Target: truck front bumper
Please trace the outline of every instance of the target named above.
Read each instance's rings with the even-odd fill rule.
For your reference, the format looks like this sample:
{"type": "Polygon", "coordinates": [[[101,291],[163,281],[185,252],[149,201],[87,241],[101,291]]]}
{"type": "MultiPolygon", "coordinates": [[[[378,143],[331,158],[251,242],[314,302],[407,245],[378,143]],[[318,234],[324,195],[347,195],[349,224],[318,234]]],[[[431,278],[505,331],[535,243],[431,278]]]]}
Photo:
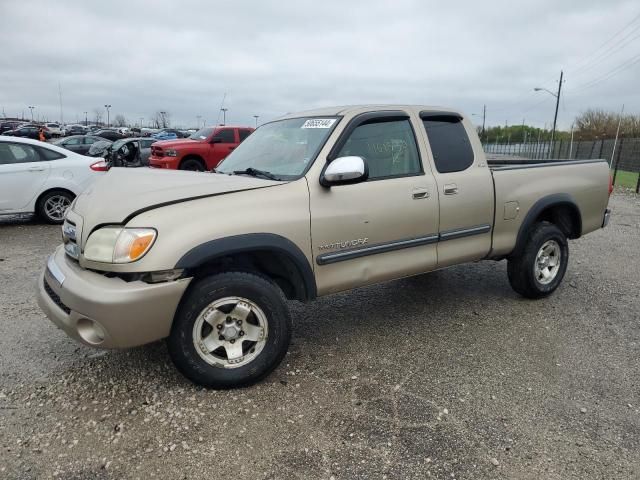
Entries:
{"type": "Polygon", "coordinates": [[[187,278],[164,283],[150,284],[140,281],[127,282],[117,277],[108,277],[99,273],[83,269],[65,254],[61,245],[49,258],[38,284],[38,304],[52,322],[74,339],[86,345],[102,348],[125,348],[137,346],[161,339],[169,335],[175,312],[181,298],[191,279],[187,278]]]}
{"type": "Polygon", "coordinates": [[[604,228],[609,224],[611,213],[611,209],[607,208],[605,211],[605,213],[603,219],[602,228],[604,228]]]}

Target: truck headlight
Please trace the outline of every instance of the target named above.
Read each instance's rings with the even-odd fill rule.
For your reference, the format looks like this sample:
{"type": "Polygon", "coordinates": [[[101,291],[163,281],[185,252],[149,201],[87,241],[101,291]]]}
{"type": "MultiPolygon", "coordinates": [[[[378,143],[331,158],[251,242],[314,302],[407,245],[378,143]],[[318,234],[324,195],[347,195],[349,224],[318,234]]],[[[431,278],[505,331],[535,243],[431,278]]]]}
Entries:
{"type": "Polygon", "coordinates": [[[84,257],[88,260],[107,263],[128,263],[133,262],[143,257],[152,246],[157,235],[156,229],[147,228],[125,228],[116,226],[100,228],[91,234],[84,249],[84,257]]]}
{"type": "Polygon", "coordinates": [[[177,151],[174,149],[169,149],[165,150],[165,156],[172,157],[176,157],[177,155],[177,151]]]}

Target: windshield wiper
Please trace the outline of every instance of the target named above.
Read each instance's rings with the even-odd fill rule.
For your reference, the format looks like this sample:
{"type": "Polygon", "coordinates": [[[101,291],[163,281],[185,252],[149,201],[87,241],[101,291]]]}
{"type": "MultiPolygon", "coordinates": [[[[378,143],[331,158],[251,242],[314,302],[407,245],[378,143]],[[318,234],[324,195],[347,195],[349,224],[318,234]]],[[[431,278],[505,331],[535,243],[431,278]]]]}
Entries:
{"type": "Polygon", "coordinates": [[[236,175],[240,174],[244,174],[256,177],[263,177],[272,180],[280,180],[279,178],[270,172],[250,167],[244,170],[237,170],[232,173],[236,175]]]}

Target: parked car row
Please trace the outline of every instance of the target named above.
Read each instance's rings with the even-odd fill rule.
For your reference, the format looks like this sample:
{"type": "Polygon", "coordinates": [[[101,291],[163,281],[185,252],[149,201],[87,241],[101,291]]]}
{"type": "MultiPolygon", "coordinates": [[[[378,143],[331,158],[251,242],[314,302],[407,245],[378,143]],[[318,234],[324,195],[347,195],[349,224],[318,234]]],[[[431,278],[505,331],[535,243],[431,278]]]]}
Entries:
{"type": "Polygon", "coordinates": [[[48,127],[42,125],[30,124],[22,124],[14,127],[14,129],[2,131],[0,134],[4,136],[25,137],[23,138],[39,139],[40,131],[42,128],[46,140],[47,139],[51,139],[53,135],[51,131],[48,127]]]}
{"type": "MultiPolygon", "coordinates": [[[[143,167],[148,166],[165,169],[177,169],[199,171],[212,170],[252,133],[253,129],[248,127],[227,126],[209,127],[196,132],[189,137],[163,141],[153,137],[123,137],[121,133],[108,129],[97,130],[92,133],[68,136],[44,143],[37,140],[39,130],[47,126],[28,124],[9,131],[0,137],[0,214],[9,214],[34,212],[50,223],[61,223],[66,210],[73,200],[97,174],[106,172],[113,167],[143,167]]],[[[46,129],[48,138],[51,132],[46,129]]]]}

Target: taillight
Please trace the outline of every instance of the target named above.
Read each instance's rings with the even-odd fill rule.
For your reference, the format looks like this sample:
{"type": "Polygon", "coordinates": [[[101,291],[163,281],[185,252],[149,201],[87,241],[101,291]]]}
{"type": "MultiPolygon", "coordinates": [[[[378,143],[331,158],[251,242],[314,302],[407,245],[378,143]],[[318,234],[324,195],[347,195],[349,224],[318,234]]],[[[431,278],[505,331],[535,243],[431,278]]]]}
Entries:
{"type": "Polygon", "coordinates": [[[608,188],[609,196],[611,195],[614,189],[613,183],[613,179],[610,173],[609,178],[609,186],[608,188]]]}
{"type": "Polygon", "coordinates": [[[108,165],[107,164],[104,160],[100,160],[100,161],[94,163],[90,165],[90,168],[94,171],[108,171],[109,169],[108,165]]]}

